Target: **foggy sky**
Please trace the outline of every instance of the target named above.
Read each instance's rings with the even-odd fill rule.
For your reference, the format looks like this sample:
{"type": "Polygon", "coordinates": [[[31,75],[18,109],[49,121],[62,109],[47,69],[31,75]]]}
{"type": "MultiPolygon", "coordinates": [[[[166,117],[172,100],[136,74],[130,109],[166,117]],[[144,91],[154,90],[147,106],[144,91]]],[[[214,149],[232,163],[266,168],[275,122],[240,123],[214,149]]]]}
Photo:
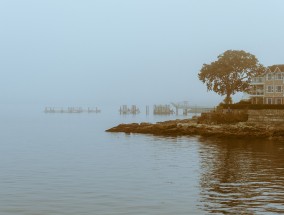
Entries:
{"type": "MultiPolygon", "coordinates": [[[[197,75],[203,63],[209,63],[215,60],[218,55],[229,49],[244,50],[253,54],[266,66],[284,63],[283,55],[284,45],[283,11],[284,5],[283,0],[176,0],[22,0],[0,0],[0,91],[0,104],[18,104],[23,103],[52,105],[87,104],[164,104],[174,101],[182,101],[187,100],[196,105],[217,105],[223,98],[213,93],[207,92],[206,86],[198,80],[197,75]]],[[[241,94],[234,99],[240,99],[241,94]]]]}

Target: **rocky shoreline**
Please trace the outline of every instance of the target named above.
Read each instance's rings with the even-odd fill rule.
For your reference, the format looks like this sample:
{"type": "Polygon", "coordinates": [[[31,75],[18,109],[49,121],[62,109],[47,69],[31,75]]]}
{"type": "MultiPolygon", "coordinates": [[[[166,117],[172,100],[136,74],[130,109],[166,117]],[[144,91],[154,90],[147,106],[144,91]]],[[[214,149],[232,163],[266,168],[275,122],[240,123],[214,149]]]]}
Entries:
{"type": "Polygon", "coordinates": [[[202,136],[206,137],[229,138],[254,138],[277,139],[284,139],[284,127],[278,127],[271,125],[265,124],[267,125],[249,123],[245,122],[241,122],[234,124],[223,124],[219,125],[209,124],[201,124],[196,122],[196,120],[187,119],[183,120],[174,120],[162,122],[158,122],[154,124],[148,123],[141,123],[121,124],[115,127],[106,130],[106,132],[117,132],[132,133],[149,134],[167,136],[202,136]]]}

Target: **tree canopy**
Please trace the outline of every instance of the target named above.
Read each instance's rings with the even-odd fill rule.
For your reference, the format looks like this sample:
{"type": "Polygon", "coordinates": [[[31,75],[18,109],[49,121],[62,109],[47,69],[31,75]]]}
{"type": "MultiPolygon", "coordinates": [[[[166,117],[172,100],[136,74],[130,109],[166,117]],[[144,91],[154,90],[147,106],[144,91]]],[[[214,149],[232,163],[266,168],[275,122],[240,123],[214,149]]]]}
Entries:
{"type": "Polygon", "coordinates": [[[253,55],[249,53],[242,50],[226,50],[223,54],[219,55],[217,60],[209,64],[203,64],[198,76],[201,81],[206,84],[208,91],[213,91],[222,96],[226,96],[224,100],[225,104],[233,103],[232,102],[231,96],[238,92],[245,92],[248,90],[250,78],[260,74],[265,71],[263,65],[259,63],[258,59],[253,55]]]}

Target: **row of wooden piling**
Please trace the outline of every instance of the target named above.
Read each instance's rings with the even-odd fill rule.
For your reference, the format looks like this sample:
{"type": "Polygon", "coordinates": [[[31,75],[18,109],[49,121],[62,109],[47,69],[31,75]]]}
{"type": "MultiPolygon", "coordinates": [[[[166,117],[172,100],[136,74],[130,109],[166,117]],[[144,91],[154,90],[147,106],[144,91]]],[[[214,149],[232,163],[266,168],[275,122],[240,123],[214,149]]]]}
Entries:
{"type": "Polygon", "coordinates": [[[49,107],[45,107],[45,108],[44,112],[47,113],[85,113],[83,112],[88,113],[99,113],[102,111],[96,107],[94,108],[87,107],[89,108],[85,109],[81,107],[73,107],[63,108],[49,107]]]}
{"type": "MultiPolygon", "coordinates": [[[[182,109],[183,115],[187,115],[189,113],[196,113],[194,114],[200,113],[209,112],[215,109],[213,108],[204,107],[190,106],[186,105],[186,106],[179,105],[174,106],[175,110],[170,106],[172,105],[154,105],[153,108],[153,114],[156,115],[170,115],[174,114],[179,115],[179,109],[182,109]]],[[[79,107],[57,108],[55,107],[46,107],[44,111],[46,113],[100,113],[101,111],[99,108],[95,107],[96,108],[91,108],[89,107],[86,109],[79,107]]],[[[135,105],[129,106],[125,105],[121,105],[119,109],[119,113],[123,115],[129,114],[136,115],[134,114],[139,114],[141,112],[139,108],[135,105]]],[[[150,106],[146,105],[146,115],[150,115],[150,106]]]]}
{"type": "MultiPolygon", "coordinates": [[[[174,114],[179,115],[179,109],[181,109],[183,114],[184,115],[188,115],[189,113],[193,113],[197,114],[198,113],[202,113],[209,112],[215,109],[215,108],[208,107],[192,106],[174,106],[176,110],[174,112],[174,109],[169,105],[154,105],[153,108],[153,114],[156,115],[170,115],[174,114]]],[[[133,105],[129,107],[126,105],[122,105],[119,110],[120,114],[138,114],[140,113],[140,109],[135,105],[133,105]]],[[[150,107],[148,106],[146,106],[146,115],[149,115],[150,113],[150,107]]]]}

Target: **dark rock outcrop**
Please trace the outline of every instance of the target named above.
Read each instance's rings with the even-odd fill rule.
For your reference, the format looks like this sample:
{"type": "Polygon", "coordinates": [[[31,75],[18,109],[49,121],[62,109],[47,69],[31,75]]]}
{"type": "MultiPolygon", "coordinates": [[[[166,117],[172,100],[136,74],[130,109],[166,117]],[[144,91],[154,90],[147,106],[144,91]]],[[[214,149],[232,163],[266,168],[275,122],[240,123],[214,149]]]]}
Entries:
{"type": "Polygon", "coordinates": [[[162,135],[171,136],[181,136],[186,135],[193,136],[197,135],[199,136],[214,137],[223,138],[221,137],[240,138],[257,138],[284,139],[284,127],[282,128],[276,127],[272,125],[267,125],[257,124],[242,122],[234,124],[213,125],[207,124],[199,124],[192,120],[170,120],[172,121],[158,122],[154,124],[148,123],[143,123],[121,124],[105,131],[110,132],[138,133],[145,134],[162,135]]]}

